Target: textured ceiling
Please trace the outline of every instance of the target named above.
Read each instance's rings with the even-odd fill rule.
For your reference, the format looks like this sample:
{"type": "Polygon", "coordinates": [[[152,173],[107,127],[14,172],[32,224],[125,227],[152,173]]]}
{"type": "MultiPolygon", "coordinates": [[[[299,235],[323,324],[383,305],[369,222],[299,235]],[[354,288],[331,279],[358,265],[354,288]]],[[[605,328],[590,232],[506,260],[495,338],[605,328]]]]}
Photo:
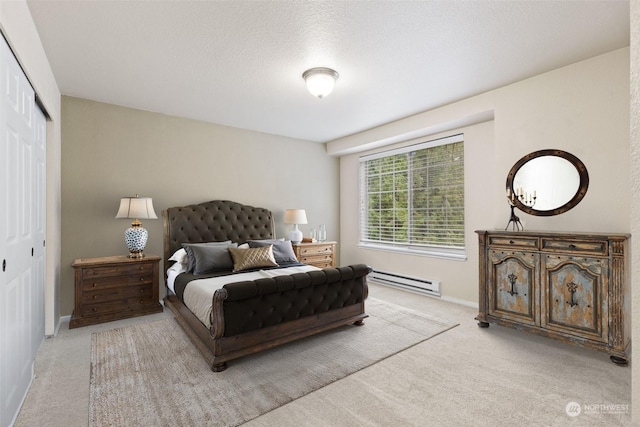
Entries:
{"type": "Polygon", "coordinates": [[[590,57],[629,45],[629,1],[214,1],[72,1],[30,0],[28,4],[62,94],[172,115],[319,142],[330,141],[486,91],[590,57]],[[333,93],[323,100],[312,97],[306,90],[301,75],[304,70],[317,66],[331,67],[341,73],[333,93]]]}

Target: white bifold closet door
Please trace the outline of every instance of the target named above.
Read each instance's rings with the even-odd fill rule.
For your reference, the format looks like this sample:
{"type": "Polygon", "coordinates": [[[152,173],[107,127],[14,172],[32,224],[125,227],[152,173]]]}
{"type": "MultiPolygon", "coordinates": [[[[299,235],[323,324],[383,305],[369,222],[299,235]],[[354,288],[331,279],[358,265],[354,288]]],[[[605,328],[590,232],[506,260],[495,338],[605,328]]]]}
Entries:
{"type": "Polygon", "coordinates": [[[0,271],[0,426],[8,426],[14,421],[33,377],[33,365],[36,354],[44,338],[45,198],[46,119],[35,103],[35,93],[4,39],[0,34],[0,271]]]}

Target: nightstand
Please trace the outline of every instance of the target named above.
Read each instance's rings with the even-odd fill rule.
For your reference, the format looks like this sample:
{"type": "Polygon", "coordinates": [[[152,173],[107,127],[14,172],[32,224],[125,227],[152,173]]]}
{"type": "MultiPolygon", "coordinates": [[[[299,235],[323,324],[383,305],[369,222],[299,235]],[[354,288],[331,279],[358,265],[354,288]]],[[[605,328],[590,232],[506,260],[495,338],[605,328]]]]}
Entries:
{"type": "Polygon", "coordinates": [[[295,255],[300,262],[321,268],[330,267],[335,267],[336,263],[335,256],[336,242],[330,241],[323,242],[307,243],[292,244],[295,255]]]}
{"type": "Polygon", "coordinates": [[[125,256],[118,256],[75,259],[72,265],[75,271],[75,298],[74,311],[68,327],[72,328],[154,313],[162,312],[163,308],[159,301],[159,265],[160,257],[153,255],[148,255],[140,259],[132,259],[125,256]]]}

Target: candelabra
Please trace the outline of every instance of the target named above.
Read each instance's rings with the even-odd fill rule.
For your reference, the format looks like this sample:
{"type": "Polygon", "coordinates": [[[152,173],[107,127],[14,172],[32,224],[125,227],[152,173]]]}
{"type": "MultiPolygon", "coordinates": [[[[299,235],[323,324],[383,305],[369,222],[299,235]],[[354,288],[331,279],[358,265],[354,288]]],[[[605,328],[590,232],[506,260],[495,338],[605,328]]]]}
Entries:
{"type": "Polygon", "coordinates": [[[510,220],[505,228],[505,232],[512,224],[512,231],[523,231],[523,226],[518,216],[516,215],[514,210],[516,206],[515,202],[517,200],[523,205],[527,207],[532,208],[535,204],[537,198],[535,190],[532,194],[528,194],[520,188],[513,192],[512,193],[511,189],[507,189],[507,199],[510,206],[510,220]]]}

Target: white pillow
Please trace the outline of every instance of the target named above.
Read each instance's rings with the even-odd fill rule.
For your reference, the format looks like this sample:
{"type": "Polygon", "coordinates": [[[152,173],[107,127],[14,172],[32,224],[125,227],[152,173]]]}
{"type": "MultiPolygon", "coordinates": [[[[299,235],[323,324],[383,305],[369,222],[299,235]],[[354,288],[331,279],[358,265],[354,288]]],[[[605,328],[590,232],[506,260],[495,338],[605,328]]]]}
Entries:
{"type": "Polygon", "coordinates": [[[177,262],[173,264],[167,271],[173,271],[177,274],[183,273],[187,271],[187,265],[188,264],[184,263],[177,262]]]}
{"type": "Polygon", "coordinates": [[[171,261],[175,261],[179,264],[187,264],[188,260],[187,254],[185,249],[181,248],[175,252],[174,253],[169,259],[171,261]]]}

